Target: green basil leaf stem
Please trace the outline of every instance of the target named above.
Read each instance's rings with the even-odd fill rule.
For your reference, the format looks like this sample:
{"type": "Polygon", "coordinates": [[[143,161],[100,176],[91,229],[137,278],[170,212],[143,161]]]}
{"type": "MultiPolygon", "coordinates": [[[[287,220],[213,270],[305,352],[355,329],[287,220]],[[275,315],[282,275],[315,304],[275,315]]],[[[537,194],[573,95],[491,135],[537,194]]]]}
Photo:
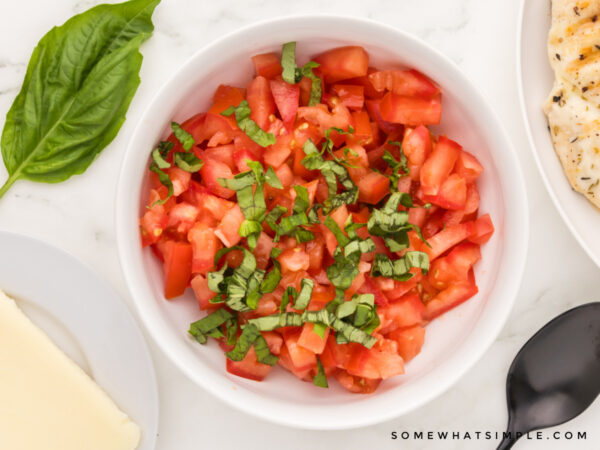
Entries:
{"type": "Polygon", "coordinates": [[[315,386],[321,387],[324,388],[328,388],[328,384],[326,375],[324,369],[324,368],[318,356],[317,357],[317,372],[313,378],[313,382],[315,386]]]}

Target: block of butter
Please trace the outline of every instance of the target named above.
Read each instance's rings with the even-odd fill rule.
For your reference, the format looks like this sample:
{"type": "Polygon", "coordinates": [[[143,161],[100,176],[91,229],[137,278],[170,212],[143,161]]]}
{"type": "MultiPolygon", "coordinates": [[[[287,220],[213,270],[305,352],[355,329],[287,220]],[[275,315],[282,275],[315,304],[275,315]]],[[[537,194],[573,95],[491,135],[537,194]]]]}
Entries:
{"type": "Polygon", "coordinates": [[[31,322],[12,300],[0,290],[0,450],[134,450],[140,441],[140,428],[128,418],[90,377],[58,348],[44,332],[31,322]]]}

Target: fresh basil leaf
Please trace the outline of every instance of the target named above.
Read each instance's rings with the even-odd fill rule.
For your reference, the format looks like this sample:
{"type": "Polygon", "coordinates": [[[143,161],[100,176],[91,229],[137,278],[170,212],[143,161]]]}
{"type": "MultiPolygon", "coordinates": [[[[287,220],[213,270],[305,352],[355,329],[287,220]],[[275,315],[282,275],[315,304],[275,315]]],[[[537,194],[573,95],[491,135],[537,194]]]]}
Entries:
{"type": "Polygon", "coordinates": [[[166,169],[171,167],[171,164],[164,159],[159,148],[155,148],[151,154],[152,160],[155,165],[160,169],[166,169]]]}
{"type": "Polygon", "coordinates": [[[350,240],[344,233],[339,226],[331,216],[327,216],[324,221],[324,224],[333,234],[335,236],[338,243],[341,247],[345,247],[350,241],[350,240]]]}
{"type": "Polygon", "coordinates": [[[228,269],[228,265],[224,264],[222,268],[218,271],[208,272],[207,277],[208,286],[210,290],[218,294],[226,294],[226,287],[223,283],[225,279],[226,275],[225,275],[228,269]]]}
{"type": "Polygon", "coordinates": [[[261,223],[256,221],[252,220],[245,219],[240,226],[238,232],[240,236],[245,237],[254,234],[258,234],[262,231],[262,227],[261,223]]]}
{"type": "Polygon", "coordinates": [[[187,172],[194,173],[199,171],[203,167],[204,163],[201,159],[198,158],[195,154],[191,153],[178,152],[174,154],[174,161],[177,166],[181,169],[187,172]]]}
{"type": "Polygon", "coordinates": [[[266,132],[259,127],[250,117],[251,111],[247,101],[243,99],[237,107],[231,107],[220,113],[225,116],[229,116],[235,114],[236,121],[239,128],[246,133],[248,137],[262,147],[267,147],[274,144],[276,140],[275,136],[271,133],[266,132]]]}
{"type": "Polygon", "coordinates": [[[354,204],[358,199],[358,189],[352,181],[346,168],[334,161],[324,159],[312,141],[309,138],[304,145],[303,149],[306,155],[301,162],[308,170],[320,170],[328,187],[328,196],[323,205],[323,210],[327,213],[343,204],[354,204]],[[338,183],[346,190],[338,194],[338,183]]]}
{"type": "Polygon", "coordinates": [[[234,317],[228,320],[227,320],[225,324],[227,332],[226,340],[226,344],[229,345],[235,345],[235,344],[237,340],[237,332],[239,327],[237,319],[234,317]]]}
{"type": "Polygon", "coordinates": [[[402,150],[402,143],[394,141],[390,141],[387,143],[398,145],[400,149],[401,160],[397,161],[394,157],[389,151],[385,150],[384,154],[382,158],[388,165],[391,168],[392,172],[388,177],[390,181],[392,189],[391,188],[392,192],[397,190],[398,186],[398,180],[403,177],[409,175],[410,171],[407,165],[407,159],[402,150]]]}
{"type": "Polygon", "coordinates": [[[192,135],[182,128],[181,125],[176,122],[171,122],[171,126],[173,133],[175,137],[181,144],[184,150],[188,151],[195,145],[195,141],[192,135]]]}
{"type": "MultiPolygon", "coordinates": [[[[276,222],[282,216],[287,212],[287,208],[280,205],[276,205],[265,217],[265,221],[273,231],[277,232],[278,226],[276,222]]],[[[275,236],[274,242],[278,242],[278,236],[275,236]]]]}
{"type": "Polygon", "coordinates": [[[270,254],[270,257],[273,259],[277,258],[283,251],[282,249],[277,247],[273,247],[270,254]]]}
{"type": "Polygon", "coordinates": [[[57,183],[84,172],[102,150],[113,140],[125,119],[126,112],[139,84],[139,71],[143,59],[139,47],[153,33],[152,14],[160,0],[134,0],[124,3],[99,5],[71,18],[61,26],[52,28],[40,41],[32,53],[22,87],[7,114],[1,140],[2,155],[9,177],[0,189],[0,198],[19,179],[50,183],[57,183]]]}
{"type": "Polygon", "coordinates": [[[280,313],[285,313],[289,304],[291,299],[292,300],[297,297],[298,293],[294,287],[290,286],[288,286],[283,293],[280,305],[280,313]]]}
{"type": "Polygon", "coordinates": [[[349,288],[359,272],[358,267],[358,262],[345,258],[339,246],[334,252],[333,256],[334,260],[334,263],[327,267],[326,272],[328,278],[335,287],[341,289],[345,290],[349,288]]]}
{"type": "Polygon", "coordinates": [[[257,327],[251,324],[248,324],[243,328],[242,332],[238,338],[234,348],[230,351],[225,353],[228,358],[233,361],[239,361],[243,360],[250,349],[259,336],[261,336],[260,332],[257,327]]]}
{"type": "Polygon", "coordinates": [[[297,227],[294,231],[294,236],[297,242],[300,243],[304,243],[312,241],[315,237],[313,233],[310,231],[300,227],[297,227]]]}
{"type": "Polygon", "coordinates": [[[328,388],[328,386],[327,377],[325,373],[324,368],[318,356],[317,357],[317,372],[313,378],[313,384],[316,386],[324,388],[328,388]]]}
{"type": "Polygon", "coordinates": [[[328,329],[327,325],[320,323],[316,322],[318,323],[314,323],[313,330],[313,332],[319,336],[320,338],[324,339],[326,330],[328,329]]]}
{"type": "Polygon", "coordinates": [[[322,82],[320,78],[314,74],[313,69],[319,66],[319,64],[313,61],[308,61],[299,71],[298,69],[295,71],[300,73],[296,77],[297,81],[299,81],[304,77],[311,79],[311,89],[309,99],[308,106],[314,106],[320,103],[322,98],[322,82]]]}
{"type": "Polygon", "coordinates": [[[162,185],[166,186],[168,190],[168,194],[164,199],[160,199],[154,202],[150,207],[152,207],[157,204],[163,204],[174,195],[174,190],[172,182],[169,176],[155,164],[151,164],[149,169],[158,175],[159,180],[162,185]]]}
{"type": "Polygon", "coordinates": [[[230,312],[225,309],[221,308],[201,319],[195,322],[190,325],[189,333],[197,339],[202,344],[206,342],[206,336],[229,320],[235,317],[230,312]]]}
{"type": "Polygon", "coordinates": [[[400,259],[392,260],[386,255],[376,253],[371,272],[371,276],[376,277],[380,276],[394,279],[400,281],[406,281],[414,276],[409,270],[414,267],[419,268],[426,274],[429,269],[429,259],[427,254],[423,252],[414,251],[410,251],[405,253],[400,259]]]}
{"type": "Polygon", "coordinates": [[[301,289],[294,303],[294,308],[299,310],[303,310],[307,308],[311,298],[312,293],[314,286],[314,280],[305,278],[301,282],[301,289]]]}
{"type": "Polygon", "coordinates": [[[264,294],[274,292],[282,278],[280,264],[278,261],[274,260],[273,263],[273,267],[266,275],[261,285],[260,291],[264,294]]]}
{"type": "Polygon", "coordinates": [[[284,44],[283,43],[281,59],[282,71],[282,79],[286,82],[290,84],[296,84],[296,68],[297,68],[295,56],[295,50],[296,42],[289,42],[284,44]]]}
{"type": "Polygon", "coordinates": [[[254,347],[258,362],[271,366],[273,366],[278,362],[278,357],[272,354],[271,353],[266,340],[260,333],[254,342],[254,347]]]}
{"type": "Polygon", "coordinates": [[[296,197],[294,201],[293,209],[293,213],[305,213],[310,206],[310,201],[308,191],[306,187],[299,185],[294,185],[293,188],[296,193],[296,197]]]}
{"type": "Polygon", "coordinates": [[[265,182],[274,188],[279,189],[283,189],[283,186],[276,173],[272,166],[269,166],[265,174],[265,182]]]}

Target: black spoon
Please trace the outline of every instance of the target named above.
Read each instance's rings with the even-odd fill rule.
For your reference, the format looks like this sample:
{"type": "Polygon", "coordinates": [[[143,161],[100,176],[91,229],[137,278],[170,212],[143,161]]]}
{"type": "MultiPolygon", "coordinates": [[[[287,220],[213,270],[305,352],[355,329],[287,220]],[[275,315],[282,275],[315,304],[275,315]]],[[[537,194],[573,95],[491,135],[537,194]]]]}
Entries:
{"type": "Polygon", "coordinates": [[[583,305],[570,310],[555,318],[541,329],[524,345],[515,358],[509,370],[507,378],[507,400],[509,411],[508,433],[496,450],[503,450],[511,448],[521,435],[529,432],[561,424],[574,418],[580,414],[593,402],[600,392],[600,301],[583,305]]]}

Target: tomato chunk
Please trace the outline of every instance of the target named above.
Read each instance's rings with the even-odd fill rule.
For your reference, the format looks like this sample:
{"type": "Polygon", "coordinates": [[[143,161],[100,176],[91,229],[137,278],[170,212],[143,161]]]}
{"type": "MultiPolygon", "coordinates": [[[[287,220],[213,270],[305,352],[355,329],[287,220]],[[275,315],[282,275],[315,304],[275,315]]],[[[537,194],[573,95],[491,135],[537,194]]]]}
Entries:
{"type": "Polygon", "coordinates": [[[367,75],[368,69],[369,57],[366,51],[361,46],[347,46],[332,49],[318,55],[313,59],[321,65],[318,68],[327,83],[332,83],[343,80],[367,75]]]}
{"type": "Polygon", "coordinates": [[[388,70],[373,72],[368,76],[374,88],[380,92],[387,90],[402,96],[413,96],[427,98],[431,98],[440,93],[440,89],[428,78],[414,69],[408,70],[388,70]]]}
{"type": "Polygon", "coordinates": [[[195,273],[206,273],[214,269],[214,258],[217,252],[222,246],[214,230],[203,223],[199,222],[192,227],[188,233],[188,241],[192,244],[193,254],[192,265],[191,270],[195,273]]]}
{"type": "Polygon", "coordinates": [[[235,191],[222,187],[217,180],[220,178],[233,178],[233,174],[231,168],[224,163],[210,158],[205,158],[203,167],[200,170],[201,177],[207,189],[214,194],[223,198],[231,198],[235,193],[235,191]]]}
{"type": "Polygon", "coordinates": [[[487,242],[491,237],[494,231],[494,226],[490,217],[489,214],[485,214],[477,219],[474,223],[473,228],[474,228],[472,233],[469,237],[470,241],[481,245],[487,242]]]}
{"type": "Polygon", "coordinates": [[[171,299],[177,297],[183,294],[189,284],[191,274],[192,262],[192,248],[190,244],[181,242],[169,241],[165,247],[164,260],[163,264],[165,276],[165,299],[171,299]]]}
{"type": "Polygon", "coordinates": [[[279,57],[273,53],[265,53],[263,54],[255,55],[251,57],[257,75],[264,77],[268,79],[271,79],[282,73],[282,69],[279,57]]]}
{"type": "Polygon", "coordinates": [[[359,201],[371,204],[378,204],[389,192],[389,178],[380,173],[371,171],[358,181],[357,185],[359,192],[359,201]]]}
{"type": "Polygon", "coordinates": [[[438,95],[430,99],[426,99],[418,97],[412,97],[396,95],[392,92],[388,92],[382,99],[380,104],[381,116],[385,121],[412,126],[439,124],[441,117],[442,108],[441,103],[441,96],[438,95]]]}
{"type": "Polygon", "coordinates": [[[391,339],[397,342],[398,348],[398,352],[404,361],[407,362],[414,358],[421,350],[425,337],[425,328],[418,325],[409,328],[393,331],[390,335],[391,339]]]}
{"type": "Polygon", "coordinates": [[[226,370],[231,374],[256,381],[262,381],[268,374],[273,367],[262,363],[258,361],[254,348],[252,346],[242,361],[233,361],[226,357],[226,370]]]}
{"type": "Polygon", "coordinates": [[[460,153],[461,149],[460,145],[441,135],[431,154],[424,163],[420,173],[420,182],[424,193],[428,195],[437,195],[442,184],[451,172],[455,164],[457,158],[460,153]]]}
{"type": "Polygon", "coordinates": [[[429,241],[430,247],[426,246],[422,250],[429,255],[430,260],[432,261],[443,253],[457,244],[463,241],[471,236],[475,230],[473,222],[467,222],[447,227],[427,240],[429,241]]]}
{"type": "Polygon", "coordinates": [[[298,345],[306,349],[311,351],[316,354],[320,354],[324,351],[327,341],[329,334],[329,327],[325,331],[323,337],[322,337],[314,331],[314,323],[305,323],[302,328],[302,331],[298,340],[298,345]]]}
{"type": "Polygon", "coordinates": [[[262,76],[257,76],[247,85],[247,100],[251,111],[250,118],[256,122],[260,128],[266,131],[269,127],[271,122],[269,117],[274,116],[276,106],[271,91],[269,80],[262,76]]]}
{"type": "Polygon", "coordinates": [[[274,100],[281,117],[286,128],[289,128],[293,123],[295,119],[297,110],[299,105],[300,89],[298,85],[293,85],[281,80],[271,80],[270,85],[274,100]]]}

